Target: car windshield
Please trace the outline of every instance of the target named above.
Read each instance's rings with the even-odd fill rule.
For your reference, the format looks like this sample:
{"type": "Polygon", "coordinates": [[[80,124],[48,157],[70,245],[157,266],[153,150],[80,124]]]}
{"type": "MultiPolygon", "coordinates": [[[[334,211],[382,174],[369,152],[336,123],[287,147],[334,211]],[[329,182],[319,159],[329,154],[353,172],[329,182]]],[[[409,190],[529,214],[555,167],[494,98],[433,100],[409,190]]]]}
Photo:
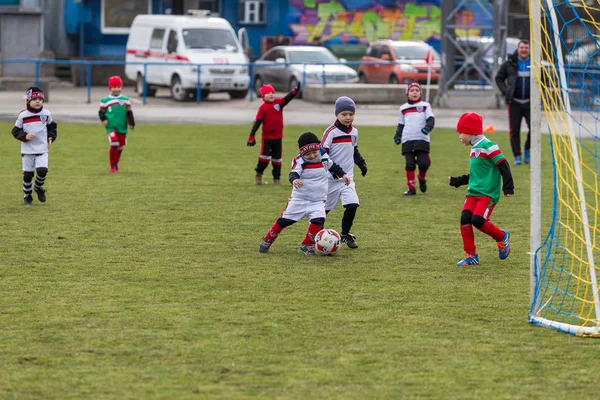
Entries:
{"type": "Polygon", "coordinates": [[[231,51],[237,51],[238,47],[234,36],[229,30],[217,29],[184,29],[182,33],[186,49],[212,49],[219,50],[221,49],[231,51]]]}
{"type": "Polygon", "coordinates": [[[289,57],[291,63],[339,63],[339,61],[333,54],[328,51],[318,50],[303,50],[301,51],[293,50],[288,51],[289,57]]]}
{"type": "MultiPolygon", "coordinates": [[[[521,40],[515,40],[507,38],[506,43],[506,55],[512,54],[517,50],[518,44],[521,40]]],[[[481,45],[487,48],[485,52],[484,57],[491,58],[493,58],[495,49],[493,42],[491,46],[488,45],[489,41],[488,43],[485,43],[481,45]]],[[[503,59],[502,55],[501,56],[503,59]]]]}
{"type": "MultiPolygon", "coordinates": [[[[397,45],[393,46],[397,59],[402,60],[425,60],[427,53],[430,48],[429,46],[407,46],[397,45]]],[[[431,49],[434,56],[434,60],[439,61],[441,56],[433,49],[431,49]]]]}

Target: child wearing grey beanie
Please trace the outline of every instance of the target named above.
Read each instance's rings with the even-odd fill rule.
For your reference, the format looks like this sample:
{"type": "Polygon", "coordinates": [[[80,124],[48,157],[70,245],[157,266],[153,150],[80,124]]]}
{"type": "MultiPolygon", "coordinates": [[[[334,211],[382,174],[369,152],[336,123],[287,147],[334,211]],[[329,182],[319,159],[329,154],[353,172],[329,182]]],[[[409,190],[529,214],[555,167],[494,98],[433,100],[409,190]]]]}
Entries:
{"type": "MultiPolygon", "coordinates": [[[[337,99],[335,103],[335,114],[337,118],[334,124],[328,127],[323,136],[321,142],[322,147],[326,150],[332,161],[338,165],[353,179],[354,165],[358,166],[363,177],[367,174],[367,164],[358,150],[358,129],[353,125],[356,108],[355,102],[349,97],[343,96],[337,99]]],[[[354,181],[347,185],[340,184],[337,180],[329,179],[329,186],[327,200],[325,206],[326,213],[336,208],[338,202],[341,202],[345,210],[342,218],[341,231],[342,242],[352,249],[358,248],[354,235],[350,232],[359,204],[354,181]]]]}

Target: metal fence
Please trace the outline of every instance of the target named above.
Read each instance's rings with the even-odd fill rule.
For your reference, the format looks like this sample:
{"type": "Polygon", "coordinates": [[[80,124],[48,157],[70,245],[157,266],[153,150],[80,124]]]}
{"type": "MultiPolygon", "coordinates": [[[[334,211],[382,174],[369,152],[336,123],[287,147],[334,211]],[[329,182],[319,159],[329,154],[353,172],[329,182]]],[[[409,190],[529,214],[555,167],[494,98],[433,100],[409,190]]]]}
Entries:
{"type": "MultiPolygon", "coordinates": [[[[92,79],[92,66],[120,65],[143,65],[143,91],[141,94],[143,104],[147,104],[148,90],[148,85],[146,78],[149,67],[160,66],[176,66],[180,65],[190,67],[196,67],[196,89],[195,93],[196,103],[200,104],[202,100],[202,91],[207,89],[202,87],[202,67],[247,67],[249,76],[249,101],[253,101],[255,96],[254,91],[254,81],[256,68],[281,68],[282,66],[301,65],[303,69],[301,83],[303,88],[307,80],[307,66],[321,66],[321,77],[320,82],[324,88],[328,85],[328,80],[326,66],[331,65],[339,66],[344,65],[351,67],[355,70],[362,65],[373,65],[377,66],[388,65],[396,65],[396,63],[387,61],[379,62],[364,62],[360,61],[339,63],[276,63],[272,64],[258,63],[232,64],[212,63],[195,64],[188,62],[135,62],[100,60],[76,60],[30,59],[0,59],[0,63],[4,64],[13,63],[35,64],[35,72],[34,81],[39,87],[41,67],[45,64],[64,65],[74,65],[79,66],[82,76],[82,80],[87,88],[87,103],[91,103],[92,79]]],[[[311,76],[315,73],[311,71],[311,76]]]]}

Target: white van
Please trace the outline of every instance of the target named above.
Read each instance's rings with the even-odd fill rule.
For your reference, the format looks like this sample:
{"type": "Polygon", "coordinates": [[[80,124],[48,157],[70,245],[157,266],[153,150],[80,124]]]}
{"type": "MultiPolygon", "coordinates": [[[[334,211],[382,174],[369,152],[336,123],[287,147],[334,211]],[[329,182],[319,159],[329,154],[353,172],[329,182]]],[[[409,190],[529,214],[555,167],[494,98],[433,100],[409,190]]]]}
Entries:
{"type": "Polygon", "coordinates": [[[169,87],[173,100],[182,101],[192,98],[196,93],[198,77],[198,65],[202,65],[200,71],[201,95],[205,98],[211,92],[228,92],[232,98],[245,98],[248,93],[250,80],[245,52],[247,45],[247,38],[245,30],[241,29],[238,38],[229,22],[222,18],[210,17],[209,12],[198,12],[192,15],[181,16],[169,15],[137,15],[132,24],[127,42],[125,74],[128,79],[136,81],[136,92],[141,96],[143,92],[144,65],[131,63],[168,63],[163,65],[149,64],[146,67],[147,96],[155,95],[157,87],[169,87]]]}

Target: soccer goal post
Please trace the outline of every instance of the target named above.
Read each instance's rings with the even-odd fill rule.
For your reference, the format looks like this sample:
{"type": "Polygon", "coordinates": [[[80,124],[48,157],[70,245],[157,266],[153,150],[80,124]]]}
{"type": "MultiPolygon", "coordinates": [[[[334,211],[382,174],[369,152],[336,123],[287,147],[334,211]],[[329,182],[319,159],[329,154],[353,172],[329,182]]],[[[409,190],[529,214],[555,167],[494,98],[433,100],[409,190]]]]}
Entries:
{"type": "Polygon", "coordinates": [[[600,305],[597,279],[600,256],[600,118],[600,23],[600,6],[597,0],[563,1],[548,0],[530,0],[531,56],[531,119],[532,125],[531,148],[531,277],[529,322],[579,336],[600,337],[600,305]],[[549,145],[542,145],[542,132],[549,132],[549,145]],[[548,169],[542,169],[542,159],[552,165],[551,176],[548,169]]]}

